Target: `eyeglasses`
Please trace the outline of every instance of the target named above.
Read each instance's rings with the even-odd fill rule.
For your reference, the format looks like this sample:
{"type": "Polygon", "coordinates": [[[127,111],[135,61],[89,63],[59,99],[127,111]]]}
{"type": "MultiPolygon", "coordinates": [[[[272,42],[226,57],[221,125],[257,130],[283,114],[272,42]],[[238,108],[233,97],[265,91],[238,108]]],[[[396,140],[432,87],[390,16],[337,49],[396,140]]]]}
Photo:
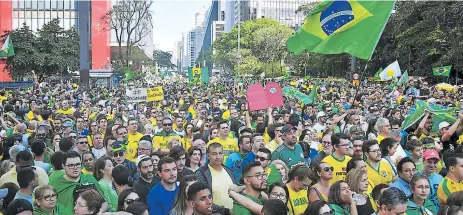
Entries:
{"type": "Polygon", "coordinates": [[[329,171],[333,172],[334,171],[334,167],[325,167],[322,169],[326,172],[330,172],[329,171]]]}
{"type": "Polygon", "coordinates": [[[119,151],[117,152],[113,152],[113,157],[121,157],[126,153],[123,151],[119,151]]]}
{"type": "Polygon", "coordinates": [[[81,163],[78,163],[74,164],[70,164],[64,165],[67,167],[71,169],[74,169],[81,168],[81,163]]]}
{"type": "Polygon", "coordinates": [[[135,198],[137,199],[125,199],[124,202],[129,205],[136,201],[139,201],[139,198],[135,198]]]}
{"type": "Polygon", "coordinates": [[[380,152],[380,149],[377,149],[373,150],[368,151],[370,152],[376,153],[380,152]]]}
{"type": "Polygon", "coordinates": [[[255,156],[255,159],[260,161],[263,162],[267,160],[270,160],[264,157],[255,156]]]}
{"type": "Polygon", "coordinates": [[[79,142],[76,144],[88,144],[88,141],[81,141],[83,142],[79,142]]]}
{"type": "Polygon", "coordinates": [[[162,125],[167,126],[172,126],[172,123],[165,123],[162,125]]]}
{"type": "Polygon", "coordinates": [[[52,201],[52,199],[56,199],[57,195],[55,194],[49,194],[51,195],[47,195],[40,198],[37,200],[43,199],[47,201],[52,201]]]}
{"type": "Polygon", "coordinates": [[[246,177],[255,177],[259,180],[267,179],[268,175],[266,174],[256,174],[258,175],[248,176],[246,177]]]}
{"type": "Polygon", "coordinates": [[[322,144],[331,144],[331,142],[329,141],[322,141],[322,144]]]}
{"type": "Polygon", "coordinates": [[[283,200],[286,199],[286,194],[284,193],[277,193],[271,192],[270,195],[270,197],[277,199],[283,200]]]}
{"type": "Polygon", "coordinates": [[[69,138],[74,139],[78,138],[76,137],[78,136],[69,136],[69,138]]]}

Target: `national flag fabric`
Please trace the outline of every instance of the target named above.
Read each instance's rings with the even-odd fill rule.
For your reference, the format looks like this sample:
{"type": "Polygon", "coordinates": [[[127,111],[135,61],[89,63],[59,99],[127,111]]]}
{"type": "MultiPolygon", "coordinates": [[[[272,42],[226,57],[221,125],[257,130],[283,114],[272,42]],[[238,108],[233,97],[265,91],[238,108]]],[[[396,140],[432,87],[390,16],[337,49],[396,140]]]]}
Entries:
{"type": "Polygon", "coordinates": [[[417,101],[416,105],[411,108],[408,114],[403,123],[402,128],[404,130],[410,127],[416,123],[425,115],[425,111],[428,110],[432,114],[433,122],[432,130],[437,131],[439,122],[445,121],[452,124],[456,121],[455,113],[457,109],[455,108],[444,107],[439,105],[433,104],[428,104],[427,102],[421,101],[417,101]]]}
{"type": "MultiPolygon", "coordinates": [[[[313,88],[310,94],[313,94],[310,96],[305,94],[301,92],[295,87],[287,86],[282,89],[282,94],[290,98],[294,98],[298,100],[304,104],[312,104],[315,102],[316,98],[314,99],[315,96],[317,96],[315,91],[315,95],[313,92],[313,88]]],[[[313,87],[316,89],[316,86],[313,87]]]]}
{"type": "Polygon", "coordinates": [[[409,78],[408,71],[405,71],[403,75],[402,75],[397,83],[397,86],[402,87],[404,84],[408,82],[409,78]]]}
{"type": "Polygon", "coordinates": [[[311,91],[308,96],[309,97],[308,104],[311,104],[316,103],[316,102],[318,95],[317,89],[319,84],[319,81],[317,80],[314,86],[311,90],[311,91]]]}
{"type": "Polygon", "coordinates": [[[383,70],[382,66],[380,69],[379,67],[379,70],[375,73],[374,78],[375,81],[381,81],[380,74],[383,70]]]}
{"type": "Polygon", "coordinates": [[[299,55],[305,50],[323,54],[333,54],[348,53],[353,56],[363,59],[370,59],[381,35],[394,7],[395,1],[359,1],[355,0],[341,1],[328,0],[318,4],[315,8],[310,11],[302,27],[292,36],[287,41],[287,46],[289,51],[299,55]]]}
{"type": "Polygon", "coordinates": [[[124,82],[126,82],[126,83],[131,80],[133,79],[133,72],[129,70],[127,70],[124,74],[124,82]]]}
{"type": "Polygon", "coordinates": [[[380,74],[380,76],[381,80],[385,81],[390,80],[394,78],[400,77],[401,76],[401,72],[400,67],[397,60],[396,61],[387,66],[380,74]]]}
{"type": "Polygon", "coordinates": [[[10,57],[15,55],[14,50],[14,48],[11,36],[9,34],[8,36],[4,42],[1,48],[0,49],[0,57],[10,57]]]}
{"type": "Polygon", "coordinates": [[[275,165],[276,164],[271,163],[268,168],[267,175],[268,173],[267,182],[269,188],[270,186],[270,185],[276,182],[280,182],[281,184],[281,176],[278,170],[275,165]]]}
{"type": "Polygon", "coordinates": [[[441,67],[434,67],[433,70],[433,75],[436,76],[444,76],[448,77],[450,74],[450,72],[452,68],[452,66],[443,66],[441,67]]]}
{"type": "Polygon", "coordinates": [[[192,68],[189,68],[188,71],[190,85],[196,85],[209,82],[209,76],[208,67],[196,67],[192,68]]]}

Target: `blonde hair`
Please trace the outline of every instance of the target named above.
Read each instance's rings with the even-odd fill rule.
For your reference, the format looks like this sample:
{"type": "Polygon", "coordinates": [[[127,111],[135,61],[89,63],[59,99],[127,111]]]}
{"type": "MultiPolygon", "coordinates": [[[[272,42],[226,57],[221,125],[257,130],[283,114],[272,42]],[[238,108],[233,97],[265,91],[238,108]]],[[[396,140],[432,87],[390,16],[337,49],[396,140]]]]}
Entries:
{"type": "MultiPolygon", "coordinates": [[[[289,169],[287,165],[281,160],[275,160],[271,163],[275,165],[278,164],[282,165],[285,169],[285,176],[286,180],[289,180],[288,176],[289,172],[289,169]]],[[[282,179],[283,181],[283,178],[282,179]]]]}
{"type": "Polygon", "coordinates": [[[52,191],[56,194],[56,190],[51,186],[47,184],[48,185],[41,185],[35,188],[34,193],[34,199],[37,200],[41,198],[43,198],[44,195],[47,190],[51,190],[52,191]]]}
{"type": "Polygon", "coordinates": [[[362,179],[363,176],[367,174],[366,170],[362,169],[353,169],[347,173],[346,181],[351,191],[358,193],[362,193],[360,190],[360,183],[362,179]]]}

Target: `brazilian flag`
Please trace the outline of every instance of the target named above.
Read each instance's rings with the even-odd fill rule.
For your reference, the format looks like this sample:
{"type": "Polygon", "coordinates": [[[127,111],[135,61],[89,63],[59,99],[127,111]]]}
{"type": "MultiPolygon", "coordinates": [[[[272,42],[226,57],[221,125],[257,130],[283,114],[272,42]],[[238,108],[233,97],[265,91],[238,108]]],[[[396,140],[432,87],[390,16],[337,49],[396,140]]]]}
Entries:
{"type": "Polygon", "coordinates": [[[208,67],[193,67],[195,68],[190,67],[188,70],[188,73],[190,85],[198,85],[204,83],[208,83],[209,81],[209,76],[208,67]]]}
{"type": "Polygon", "coordinates": [[[380,74],[383,70],[382,66],[375,74],[374,77],[374,81],[381,81],[380,74]]]}
{"type": "Polygon", "coordinates": [[[452,68],[452,66],[443,66],[441,67],[434,67],[433,70],[433,75],[436,76],[444,76],[448,77],[450,74],[450,72],[452,68]]]}
{"type": "Polygon", "coordinates": [[[326,0],[318,4],[315,8],[310,11],[302,27],[292,36],[287,41],[287,47],[290,52],[294,52],[297,55],[302,53],[306,50],[317,53],[326,54],[333,54],[348,53],[356,57],[363,59],[370,59],[378,41],[394,7],[395,1],[368,1],[346,0],[326,0]]]}
{"type": "Polygon", "coordinates": [[[126,83],[131,80],[133,79],[133,72],[129,70],[125,72],[124,77],[124,82],[126,83]]]}

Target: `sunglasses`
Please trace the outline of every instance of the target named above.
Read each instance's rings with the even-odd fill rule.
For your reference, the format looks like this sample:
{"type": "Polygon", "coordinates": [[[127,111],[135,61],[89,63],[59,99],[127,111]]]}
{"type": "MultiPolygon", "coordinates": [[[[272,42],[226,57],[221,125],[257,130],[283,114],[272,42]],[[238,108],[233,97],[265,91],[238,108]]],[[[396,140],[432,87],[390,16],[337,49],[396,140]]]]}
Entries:
{"type": "Polygon", "coordinates": [[[270,160],[264,157],[255,156],[255,159],[260,161],[263,162],[267,160],[270,160]]]}
{"type": "Polygon", "coordinates": [[[129,205],[136,201],[139,201],[139,198],[135,198],[137,199],[128,199],[124,200],[125,203],[129,205]]]}
{"type": "Polygon", "coordinates": [[[83,142],[79,142],[76,144],[88,144],[88,141],[84,141],[83,142]]]}
{"type": "Polygon", "coordinates": [[[167,126],[172,126],[172,123],[165,123],[162,125],[167,126]]]}
{"type": "Polygon", "coordinates": [[[334,167],[325,167],[322,169],[326,172],[330,172],[329,171],[333,172],[334,171],[334,167]]]}
{"type": "Polygon", "coordinates": [[[123,151],[119,151],[117,152],[113,152],[113,157],[120,157],[124,155],[126,153],[123,151]]]}
{"type": "Polygon", "coordinates": [[[74,139],[78,138],[76,137],[78,136],[69,136],[69,138],[74,139]]]}

